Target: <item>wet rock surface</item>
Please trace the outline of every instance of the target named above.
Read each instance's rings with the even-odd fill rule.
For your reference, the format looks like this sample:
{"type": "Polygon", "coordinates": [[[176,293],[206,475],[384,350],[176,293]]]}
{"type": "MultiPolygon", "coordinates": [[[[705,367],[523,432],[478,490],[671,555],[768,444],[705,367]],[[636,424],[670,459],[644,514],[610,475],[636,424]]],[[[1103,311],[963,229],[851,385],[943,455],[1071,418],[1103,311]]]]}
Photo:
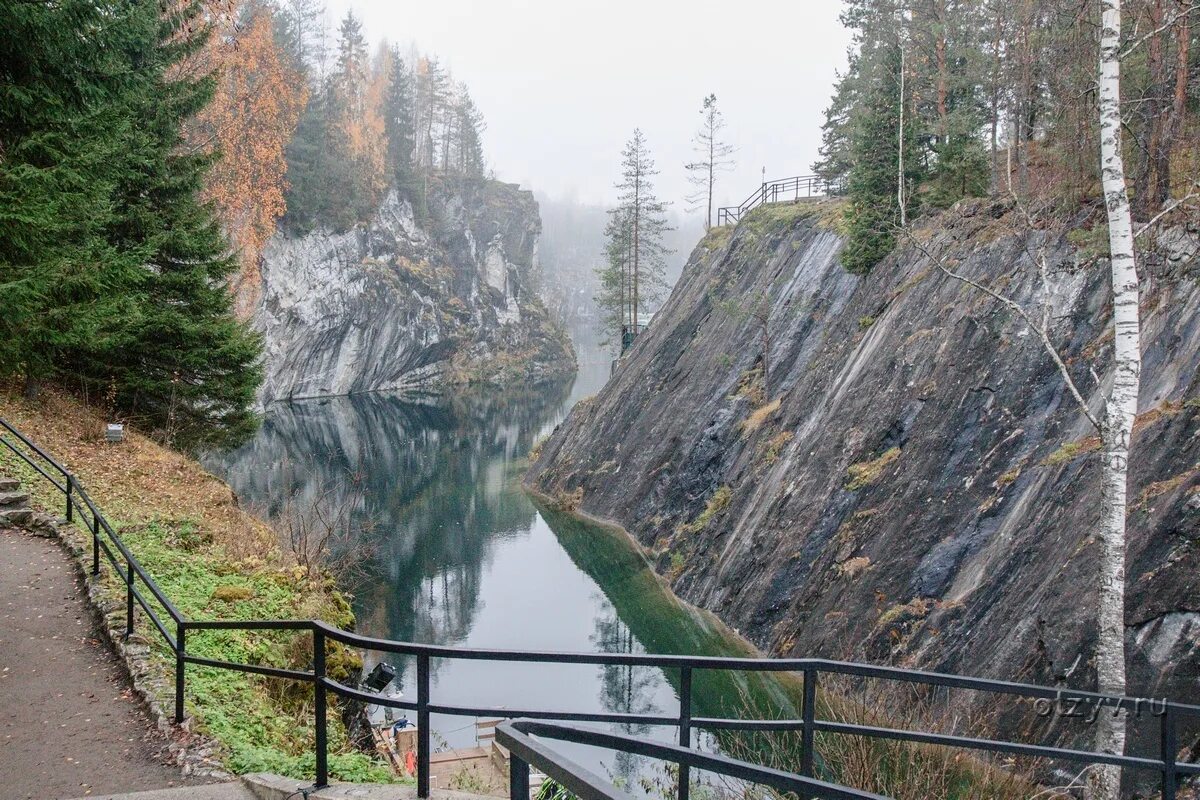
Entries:
{"type": "MultiPolygon", "coordinates": [[[[624,526],[641,542],[681,596],[716,613],[771,653],[864,660],[1038,683],[1094,688],[1096,545],[1090,538],[1099,518],[1100,473],[1095,438],[1038,338],[1017,315],[975,289],[939,272],[922,247],[971,278],[1001,290],[1038,315],[1048,303],[1053,338],[1094,410],[1112,373],[1107,261],[1071,245],[1068,231],[1097,224],[1088,214],[1059,228],[1028,231],[1012,207],[983,202],[965,203],[915,230],[920,246],[904,242],[865,279],[844,273],[828,202],[759,209],[733,231],[716,229],[697,247],[669,301],[601,394],[576,408],[543,448],[527,479],[533,488],[624,526]],[[1034,257],[1045,252],[1050,291],[1043,291],[1034,257]]],[[[1193,702],[1200,700],[1200,511],[1200,290],[1195,231],[1172,231],[1160,236],[1142,266],[1145,363],[1139,421],[1133,445],[1128,558],[1129,692],[1193,702]]],[[[1008,724],[1045,735],[1084,735],[1083,729],[1053,731],[1045,720],[1018,724],[1014,714],[1008,724]]],[[[1133,749],[1151,751],[1156,719],[1140,723],[1133,749]]]]}
{"type": "Polygon", "coordinates": [[[483,180],[430,179],[428,216],[417,221],[411,203],[391,190],[371,222],[339,234],[318,231],[295,239],[279,234],[266,247],[262,267],[262,295],[252,322],[265,338],[265,381],[259,398],[265,403],[281,399],[421,388],[442,388],[448,384],[536,382],[571,373],[576,365],[568,336],[551,320],[537,295],[539,216],[532,194],[509,184],[483,180]]]}

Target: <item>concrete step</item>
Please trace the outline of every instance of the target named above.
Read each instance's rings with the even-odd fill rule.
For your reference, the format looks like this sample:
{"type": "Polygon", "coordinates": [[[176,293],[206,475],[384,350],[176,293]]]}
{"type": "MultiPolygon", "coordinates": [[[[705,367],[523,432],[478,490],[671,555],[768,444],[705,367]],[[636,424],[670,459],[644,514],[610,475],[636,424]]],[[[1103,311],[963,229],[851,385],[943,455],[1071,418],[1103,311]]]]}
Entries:
{"type": "Polygon", "coordinates": [[[240,780],[225,783],[191,786],[187,786],[114,795],[90,796],[85,800],[256,800],[255,796],[240,780]]]}
{"type": "Polygon", "coordinates": [[[16,479],[4,477],[0,477],[0,492],[10,492],[19,490],[21,486],[21,482],[16,479]]]}
{"type": "Polygon", "coordinates": [[[0,492],[0,508],[22,508],[27,507],[29,499],[28,494],[20,491],[10,491],[6,492],[0,492]]]}
{"type": "MultiPolygon", "coordinates": [[[[415,784],[371,784],[337,783],[320,790],[313,790],[310,783],[268,774],[261,773],[247,775],[242,778],[257,800],[299,800],[303,786],[309,800],[417,800],[415,784]]],[[[433,788],[430,800],[480,800],[489,796],[444,789],[433,788]]],[[[490,796],[490,800],[496,800],[496,796],[490,796]]]]}

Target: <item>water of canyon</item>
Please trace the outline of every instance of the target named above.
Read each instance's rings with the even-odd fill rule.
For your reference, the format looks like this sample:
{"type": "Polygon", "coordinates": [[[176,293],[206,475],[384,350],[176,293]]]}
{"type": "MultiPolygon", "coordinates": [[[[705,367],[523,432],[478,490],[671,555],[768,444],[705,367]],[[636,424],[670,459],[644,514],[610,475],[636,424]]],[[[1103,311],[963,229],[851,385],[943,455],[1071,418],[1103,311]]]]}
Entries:
{"type": "MultiPolygon", "coordinates": [[[[320,511],[346,533],[334,538],[352,567],[343,579],[351,587],[359,631],[370,636],[450,646],[531,650],[748,655],[749,647],[716,621],[675,599],[625,536],[538,507],[520,486],[530,447],[553,430],[576,402],[599,391],[610,372],[610,355],[585,337],[577,337],[581,369],[571,382],[503,391],[474,390],[447,397],[368,395],[303,401],[271,407],[256,438],[215,462],[243,502],[278,520],[320,511]]],[[[637,714],[676,714],[678,673],[656,669],[435,659],[431,665],[431,694],[437,704],[637,714]]],[[[714,716],[748,702],[782,713],[792,702],[778,684],[709,671],[695,676],[694,714],[714,716]]],[[[564,745],[574,759],[634,789],[653,767],[636,758],[564,745]]],[[[475,719],[433,715],[434,746],[460,749],[476,744],[475,719]]],[[[415,664],[388,657],[398,673],[396,684],[408,699],[415,697],[415,664]]],[[[625,726],[620,730],[670,740],[675,729],[625,726]]]]}

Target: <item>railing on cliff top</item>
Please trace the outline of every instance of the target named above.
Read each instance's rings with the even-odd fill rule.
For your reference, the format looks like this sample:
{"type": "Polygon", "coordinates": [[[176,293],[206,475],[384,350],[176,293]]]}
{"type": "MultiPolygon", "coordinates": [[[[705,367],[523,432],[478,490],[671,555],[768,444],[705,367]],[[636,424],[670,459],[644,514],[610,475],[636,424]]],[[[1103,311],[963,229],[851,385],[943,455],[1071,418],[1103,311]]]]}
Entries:
{"type": "Polygon", "coordinates": [[[805,175],[766,181],[739,205],[718,208],[717,225],[736,224],[747,212],[762,204],[795,201],[802,199],[837,194],[841,187],[817,175],[805,175]]]}
{"type": "Polygon", "coordinates": [[[1181,718],[1200,719],[1200,705],[1196,705],[813,658],[763,659],[615,653],[576,653],[459,648],[377,639],[341,630],[318,620],[187,620],[133,555],[74,475],[2,418],[0,442],[64,494],[66,520],[79,519],[92,533],[91,575],[99,575],[102,554],[126,589],[125,635],[134,633],[136,604],[169,647],[175,658],[174,716],[177,723],[184,722],[188,664],[311,684],[314,691],[315,731],[315,785],[321,787],[329,782],[327,719],[328,693],[374,705],[414,711],[417,715],[417,796],[430,797],[431,713],[509,719],[497,729],[497,742],[511,751],[510,788],[512,799],[529,800],[528,769],[534,766],[584,800],[627,800],[627,794],[546,746],[542,740],[561,740],[629,753],[679,764],[678,799],[688,800],[692,767],[771,787],[805,798],[879,798],[873,794],[815,779],[816,732],[953,747],[972,750],[1159,772],[1162,800],[1174,800],[1180,779],[1200,774],[1200,764],[1177,762],[1181,718]],[[817,685],[824,674],[879,679],[913,685],[980,691],[1049,703],[1073,703],[1098,711],[1105,707],[1139,713],[1148,709],[1161,719],[1159,757],[1152,758],[834,721],[816,717],[817,685]],[[547,709],[516,709],[493,706],[459,706],[436,702],[430,691],[430,663],[434,659],[561,664],[639,666],[678,671],[680,700],[677,714],[584,713],[547,709]],[[741,719],[692,716],[692,674],[705,669],[750,673],[791,672],[803,675],[803,702],[800,719],[741,719]],[[217,660],[188,653],[189,635],[215,630],[310,632],[313,644],[311,669],[289,669],[217,660]],[[333,680],[326,671],[326,647],[328,640],[367,651],[416,657],[416,694],[414,701],[380,695],[333,680]],[[796,775],[689,748],[694,729],[760,732],[799,731],[801,770],[796,775]],[[571,724],[579,721],[673,727],[678,730],[678,746],[571,724]],[[148,592],[170,618],[163,620],[144,593],[148,592]]]}

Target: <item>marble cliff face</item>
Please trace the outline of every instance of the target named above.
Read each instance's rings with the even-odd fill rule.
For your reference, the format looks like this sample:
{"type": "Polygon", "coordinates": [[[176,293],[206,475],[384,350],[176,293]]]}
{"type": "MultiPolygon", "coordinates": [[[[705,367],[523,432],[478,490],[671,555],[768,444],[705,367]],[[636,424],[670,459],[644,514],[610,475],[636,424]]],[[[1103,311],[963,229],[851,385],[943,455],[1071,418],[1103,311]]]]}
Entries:
{"type": "MultiPolygon", "coordinates": [[[[902,245],[867,277],[848,275],[837,261],[842,242],[827,205],[762,208],[734,230],[716,229],[698,246],[667,304],[601,394],[577,407],[544,446],[526,481],[557,502],[620,524],[642,543],[680,596],[717,613],[764,649],[780,654],[855,659],[1040,683],[1094,687],[1096,545],[1091,537],[1099,512],[1100,473],[1094,436],[1037,337],[1014,314],[976,290],[941,273],[918,247],[902,245]],[[769,309],[769,326],[734,301],[769,309]]],[[[1131,462],[1127,605],[1130,693],[1194,699],[1200,664],[1200,270],[1193,232],[1165,232],[1144,262],[1143,391],[1131,462]]],[[[1074,225],[1030,233],[1005,205],[976,202],[937,216],[915,233],[925,248],[1034,309],[1046,298],[1029,254],[1044,247],[1050,266],[1054,335],[1095,410],[1111,375],[1110,293],[1105,258],[1073,246],[1067,235],[1074,225]]]]}
{"type": "Polygon", "coordinates": [[[391,390],[438,389],[460,383],[526,384],[570,373],[576,364],[568,337],[551,321],[537,295],[539,218],[533,194],[494,180],[447,180],[430,183],[426,215],[418,221],[410,202],[391,190],[370,222],[342,233],[316,231],[297,238],[277,234],[263,253],[261,298],[252,320],[265,339],[264,382],[259,399],[265,404],[277,400],[391,390]]]}

